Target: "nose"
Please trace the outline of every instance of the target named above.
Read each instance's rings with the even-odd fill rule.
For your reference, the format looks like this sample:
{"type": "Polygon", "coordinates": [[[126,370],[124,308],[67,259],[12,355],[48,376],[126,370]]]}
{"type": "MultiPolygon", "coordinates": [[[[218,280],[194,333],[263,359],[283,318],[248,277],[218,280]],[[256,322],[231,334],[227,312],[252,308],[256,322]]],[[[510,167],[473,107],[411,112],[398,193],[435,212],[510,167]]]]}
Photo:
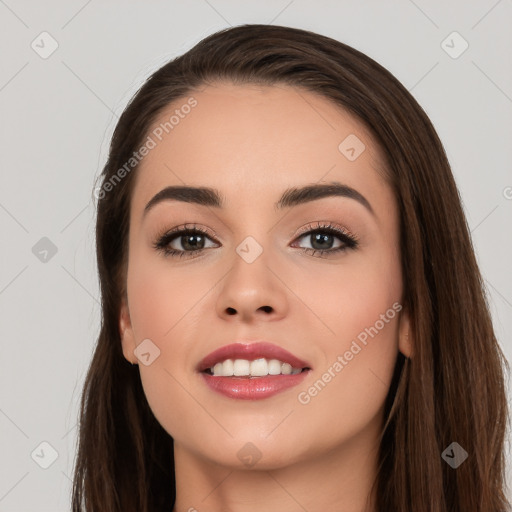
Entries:
{"type": "Polygon", "coordinates": [[[277,263],[267,256],[264,250],[254,261],[250,262],[237,254],[229,271],[222,282],[217,302],[217,314],[227,320],[251,323],[257,321],[276,321],[287,315],[289,306],[288,298],[289,289],[287,287],[279,269],[277,263]]]}

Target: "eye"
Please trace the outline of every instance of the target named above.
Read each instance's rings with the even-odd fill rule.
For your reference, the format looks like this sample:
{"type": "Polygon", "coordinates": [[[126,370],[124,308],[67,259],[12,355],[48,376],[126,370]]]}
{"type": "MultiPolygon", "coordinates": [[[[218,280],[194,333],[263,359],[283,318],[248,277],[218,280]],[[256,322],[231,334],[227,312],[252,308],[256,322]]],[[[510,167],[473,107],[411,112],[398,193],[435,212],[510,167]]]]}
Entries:
{"type": "Polygon", "coordinates": [[[335,253],[339,253],[348,249],[355,249],[358,245],[358,241],[356,237],[347,230],[343,228],[334,226],[330,223],[317,222],[314,226],[308,226],[306,231],[301,234],[298,239],[304,238],[309,242],[312,247],[303,247],[302,250],[314,256],[318,254],[322,257],[327,257],[335,253]],[[332,246],[337,238],[340,243],[335,247],[332,246]]]}
{"type": "Polygon", "coordinates": [[[176,257],[190,257],[201,252],[206,248],[205,244],[207,240],[211,240],[211,236],[208,231],[194,226],[183,225],[166,232],[157,238],[157,241],[152,245],[155,249],[162,252],[165,256],[176,257]]]}
{"type": "MultiPolygon", "coordinates": [[[[166,232],[159,236],[153,246],[157,250],[169,257],[186,258],[197,256],[212,245],[206,246],[207,241],[211,242],[215,237],[208,231],[193,224],[180,226],[166,232]]],[[[302,251],[313,256],[324,257],[350,249],[358,248],[358,241],[356,237],[345,229],[329,223],[318,222],[313,225],[307,226],[296,240],[307,239],[313,247],[301,247],[302,251]],[[337,238],[339,244],[332,248],[337,238]]]]}

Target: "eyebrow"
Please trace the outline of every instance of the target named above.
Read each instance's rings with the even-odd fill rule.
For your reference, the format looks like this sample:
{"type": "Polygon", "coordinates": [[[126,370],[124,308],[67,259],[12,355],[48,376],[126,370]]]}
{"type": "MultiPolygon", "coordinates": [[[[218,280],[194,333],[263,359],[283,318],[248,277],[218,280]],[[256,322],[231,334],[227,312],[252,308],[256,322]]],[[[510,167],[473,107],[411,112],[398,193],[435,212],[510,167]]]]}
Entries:
{"type": "MultiPolygon", "coordinates": [[[[277,210],[281,210],[324,198],[338,196],[349,198],[359,202],[373,215],[376,215],[369,201],[359,192],[353,188],[338,182],[332,182],[327,184],[313,184],[304,186],[299,188],[295,187],[286,189],[273,207],[277,210]]],[[[195,204],[203,206],[218,208],[223,208],[224,204],[221,193],[217,190],[209,187],[175,186],[168,186],[159,192],[147,203],[143,213],[143,217],[156,205],[161,202],[172,200],[195,204]]]]}

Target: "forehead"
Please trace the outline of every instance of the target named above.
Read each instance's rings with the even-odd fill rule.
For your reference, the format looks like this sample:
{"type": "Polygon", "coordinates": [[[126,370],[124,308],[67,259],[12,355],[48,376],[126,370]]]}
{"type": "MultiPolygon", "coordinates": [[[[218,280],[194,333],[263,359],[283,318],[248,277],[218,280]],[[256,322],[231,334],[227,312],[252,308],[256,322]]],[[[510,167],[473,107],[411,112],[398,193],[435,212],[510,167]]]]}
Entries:
{"type": "Polygon", "coordinates": [[[221,83],[205,87],[173,102],[161,112],[148,133],[155,145],[139,164],[131,207],[141,210],[152,195],[168,185],[208,186],[222,189],[226,197],[242,202],[244,189],[248,194],[279,194],[282,188],[321,181],[340,181],[355,188],[363,189],[370,195],[383,185],[380,151],[369,131],[358,119],[326,98],[306,90],[285,85],[262,86],[251,84],[239,85],[221,83]]]}

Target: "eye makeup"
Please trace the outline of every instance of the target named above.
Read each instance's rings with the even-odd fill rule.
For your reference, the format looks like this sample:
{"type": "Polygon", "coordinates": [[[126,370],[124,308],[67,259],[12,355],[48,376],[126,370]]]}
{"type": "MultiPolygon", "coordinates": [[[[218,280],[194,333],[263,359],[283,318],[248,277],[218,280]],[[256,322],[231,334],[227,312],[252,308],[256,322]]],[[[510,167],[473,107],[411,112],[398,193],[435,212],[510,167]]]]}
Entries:
{"type": "MultiPolygon", "coordinates": [[[[194,224],[184,224],[158,234],[152,245],[154,249],[162,253],[165,257],[176,258],[195,258],[213,247],[204,247],[204,243],[208,240],[218,243],[210,230],[194,224]],[[170,246],[177,241],[182,249],[170,246]]],[[[325,248],[305,247],[297,247],[303,252],[312,256],[325,258],[352,249],[356,249],[359,244],[357,237],[346,229],[329,221],[318,221],[308,225],[300,230],[295,239],[299,240],[309,236],[310,244],[325,244],[330,245],[331,240],[338,240],[342,243],[336,247],[325,248]]]]}

